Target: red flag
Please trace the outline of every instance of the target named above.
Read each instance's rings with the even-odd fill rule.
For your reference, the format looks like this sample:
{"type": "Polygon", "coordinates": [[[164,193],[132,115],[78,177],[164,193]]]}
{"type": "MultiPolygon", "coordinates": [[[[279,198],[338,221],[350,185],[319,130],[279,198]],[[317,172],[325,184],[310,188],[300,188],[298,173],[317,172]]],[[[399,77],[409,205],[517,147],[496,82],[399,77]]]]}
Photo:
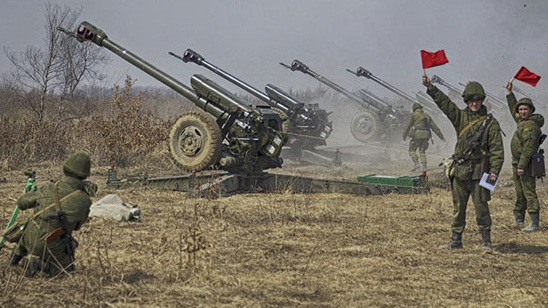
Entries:
{"type": "Polygon", "coordinates": [[[514,78],[530,85],[534,87],[536,86],[541,77],[541,76],[537,75],[526,68],[522,66],[515,75],[514,78]]]}
{"type": "Polygon", "coordinates": [[[424,69],[437,66],[442,65],[449,62],[447,58],[446,57],[444,50],[439,50],[435,52],[430,52],[423,50],[421,50],[421,56],[423,69],[424,69]]]}

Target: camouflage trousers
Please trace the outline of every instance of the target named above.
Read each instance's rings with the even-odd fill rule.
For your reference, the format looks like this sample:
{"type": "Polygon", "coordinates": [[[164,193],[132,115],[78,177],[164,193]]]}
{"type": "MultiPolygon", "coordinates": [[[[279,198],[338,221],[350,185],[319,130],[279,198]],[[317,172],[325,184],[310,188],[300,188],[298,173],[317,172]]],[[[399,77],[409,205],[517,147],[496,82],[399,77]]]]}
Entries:
{"type": "Polygon", "coordinates": [[[427,163],[426,153],[425,153],[428,148],[429,144],[429,139],[411,139],[409,143],[409,147],[408,149],[409,155],[413,161],[413,162],[418,161],[419,157],[416,152],[417,152],[417,148],[420,155],[420,160],[423,165],[426,165],[427,163]]]}
{"type": "Polygon", "coordinates": [[[475,208],[476,222],[480,231],[486,231],[491,229],[492,222],[488,205],[488,201],[490,200],[490,192],[479,185],[479,180],[461,180],[454,177],[452,180],[453,214],[452,227],[452,231],[459,233],[464,231],[466,223],[466,215],[467,203],[471,196],[475,208]]]}
{"type": "MultiPolygon", "coordinates": [[[[14,253],[20,256],[33,255],[40,258],[44,265],[42,269],[47,275],[54,276],[63,272],[69,272],[74,270],[73,260],[72,256],[67,253],[66,248],[66,243],[64,238],[60,238],[48,244],[44,239],[44,230],[36,228],[32,225],[29,225],[20,241],[15,245],[14,253]]],[[[74,240],[72,249],[76,249],[77,244],[74,240]]]]}
{"type": "Polygon", "coordinates": [[[526,209],[530,213],[539,213],[540,209],[540,206],[536,191],[536,179],[527,174],[520,177],[517,174],[517,167],[513,165],[513,179],[515,187],[516,195],[516,200],[515,204],[514,211],[525,212],[526,209]]]}

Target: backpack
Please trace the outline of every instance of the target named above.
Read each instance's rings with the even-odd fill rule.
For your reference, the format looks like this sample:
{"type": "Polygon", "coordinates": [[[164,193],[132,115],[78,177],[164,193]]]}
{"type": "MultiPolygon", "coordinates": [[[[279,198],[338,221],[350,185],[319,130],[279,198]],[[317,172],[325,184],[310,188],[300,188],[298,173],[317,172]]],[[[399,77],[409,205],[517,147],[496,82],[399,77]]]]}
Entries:
{"type": "MultiPolygon", "coordinates": [[[[537,149],[537,150],[531,157],[530,163],[531,169],[531,176],[535,178],[542,178],[546,176],[544,157],[544,151],[543,149],[537,149]]],[[[546,134],[542,134],[539,141],[539,148],[542,143],[546,138],[547,136],[546,134]]]]}

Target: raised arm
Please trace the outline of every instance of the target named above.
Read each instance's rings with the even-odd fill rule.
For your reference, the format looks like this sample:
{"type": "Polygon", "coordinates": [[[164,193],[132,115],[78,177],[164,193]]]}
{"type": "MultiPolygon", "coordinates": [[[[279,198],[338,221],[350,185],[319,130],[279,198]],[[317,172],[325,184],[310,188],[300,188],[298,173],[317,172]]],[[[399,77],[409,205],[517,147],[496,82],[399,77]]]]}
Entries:
{"type": "Polygon", "coordinates": [[[519,119],[519,115],[516,111],[516,107],[518,103],[518,102],[515,96],[512,91],[512,83],[508,82],[506,86],[506,91],[507,89],[506,96],[508,105],[510,113],[515,122],[517,123],[519,119]]]}
{"type": "Polygon", "coordinates": [[[455,103],[452,102],[447,95],[446,95],[430,82],[430,80],[427,75],[423,75],[423,83],[427,88],[427,92],[432,98],[436,104],[448,118],[457,130],[457,123],[459,123],[460,114],[460,110],[455,103]]]}

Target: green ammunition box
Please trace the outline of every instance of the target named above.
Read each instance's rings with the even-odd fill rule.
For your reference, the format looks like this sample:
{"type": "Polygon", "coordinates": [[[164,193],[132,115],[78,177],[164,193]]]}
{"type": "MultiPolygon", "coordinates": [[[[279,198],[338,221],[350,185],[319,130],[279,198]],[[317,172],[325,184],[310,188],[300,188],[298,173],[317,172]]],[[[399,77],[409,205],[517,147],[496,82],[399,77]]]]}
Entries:
{"type": "Polygon", "coordinates": [[[425,176],[395,176],[381,175],[371,174],[369,175],[363,175],[357,177],[358,182],[365,183],[384,185],[396,186],[409,187],[423,187],[425,183],[425,176]]]}

